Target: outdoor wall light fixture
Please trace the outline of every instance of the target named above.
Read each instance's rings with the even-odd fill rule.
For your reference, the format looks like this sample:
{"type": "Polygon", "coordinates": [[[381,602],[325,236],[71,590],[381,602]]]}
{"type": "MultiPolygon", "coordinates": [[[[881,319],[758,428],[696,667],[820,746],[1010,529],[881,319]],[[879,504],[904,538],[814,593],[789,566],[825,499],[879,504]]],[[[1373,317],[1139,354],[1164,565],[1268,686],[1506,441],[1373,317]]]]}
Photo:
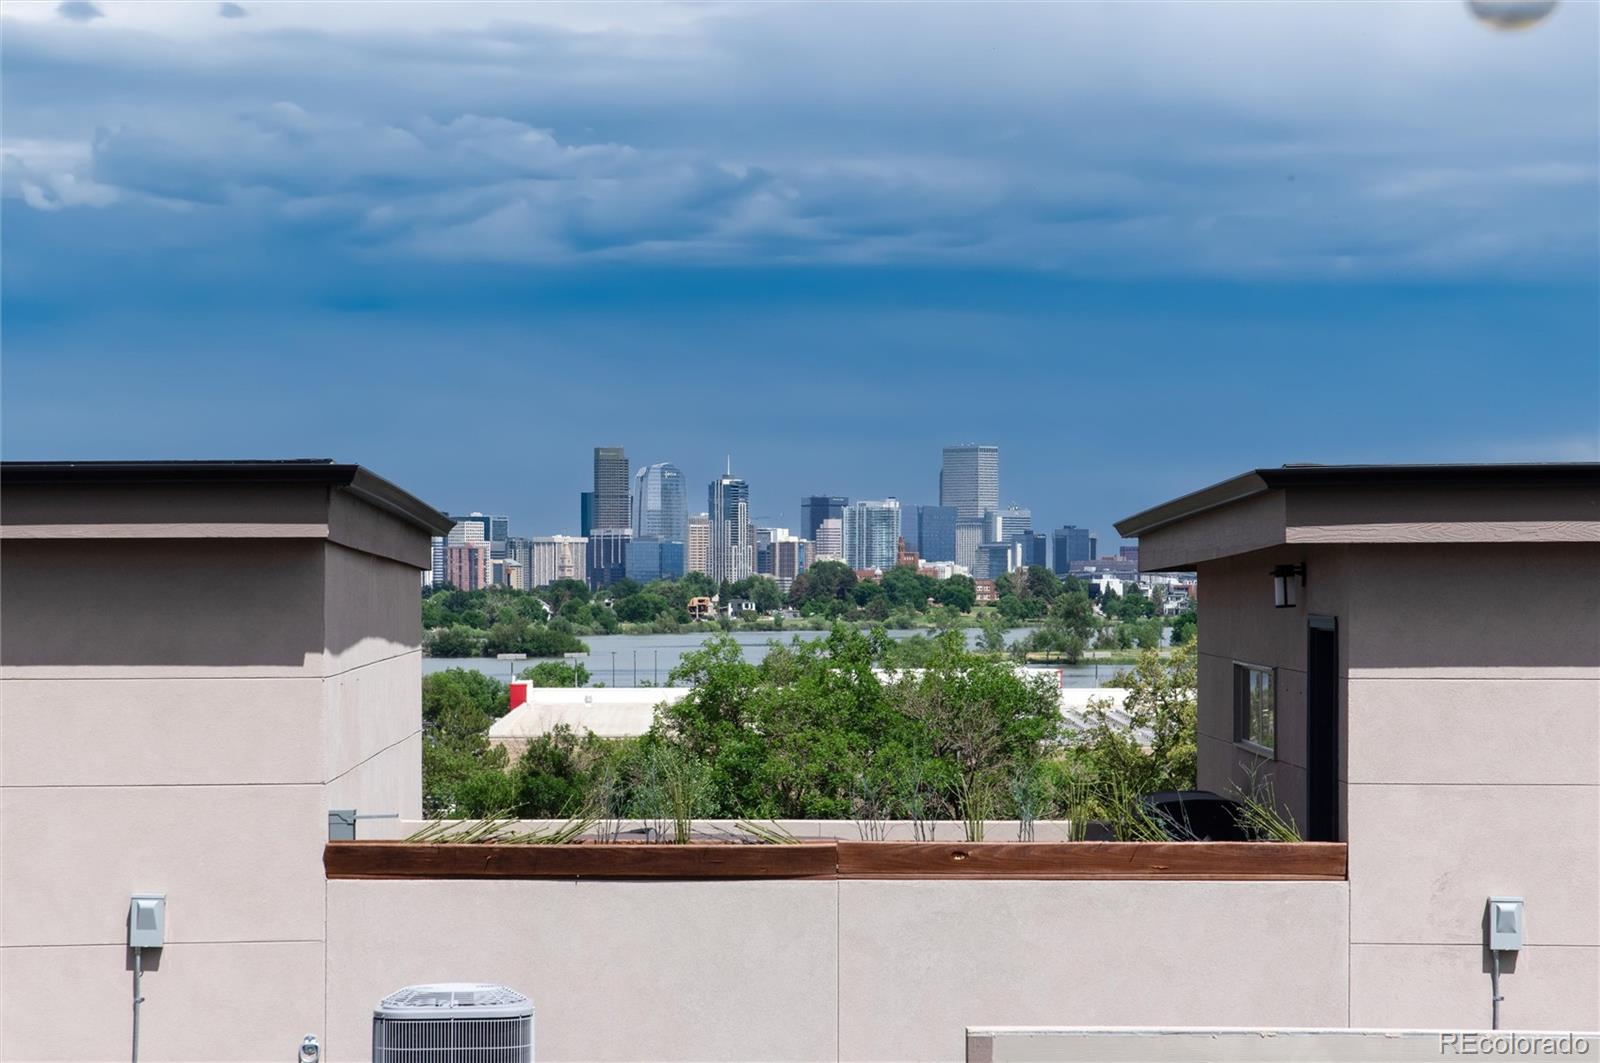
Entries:
{"type": "Polygon", "coordinates": [[[1298,586],[1304,588],[1306,581],[1306,571],[1305,564],[1276,565],[1272,570],[1274,593],[1274,604],[1276,608],[1292,608],[1297,605],[1296,578],[1298,576],[1298,586]]]}

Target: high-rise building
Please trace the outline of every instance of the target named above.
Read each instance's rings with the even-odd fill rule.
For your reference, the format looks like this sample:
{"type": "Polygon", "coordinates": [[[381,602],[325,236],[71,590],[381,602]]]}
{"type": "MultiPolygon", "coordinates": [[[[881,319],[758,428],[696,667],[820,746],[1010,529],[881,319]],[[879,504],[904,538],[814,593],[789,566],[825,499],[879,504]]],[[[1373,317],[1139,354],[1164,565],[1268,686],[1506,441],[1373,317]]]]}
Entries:
{"type": "Polygon", "coordinates": [[[810,564],[813,545],[809,540],[794,538],[786,538],[773,543],[773,576],[780,589],[788,592],[796,576],[806,571],[810,564]]]}
{"type": "Polygon", "coordinates": [[[814,550],[813,563],[824,560],[844,561],[842,517],[824,519],[818,526],[814,540],[814,550]]]}
{"type": "Polygon", "coordinates": [[[450,582],[447,561],[447,549],[451,546],[486,542],[489,525],[481,513],[467,516],[450,517],[455,523],[448,535],[432,539],[432,562],[431,583],[436,586],[450,582]]]}
{"type": "Polygon", "coordinates": [[[848,498],[843,496],[818,496],[814,495],[801,497],[801,519],[799,536],[806,539],[814,539],[818,527],[822,521],[831,518],[840,518],[844,507],[850,504],[848,498]]]}
{"type": "Polygon", "coordinates": [[[585,580],[587,564],[587,538],[561,535],[513,539],[508,551],[513,559],[522,562],[525,590],[547,586],[558,580],[567,579],[585,580]]]}
{"type": "Polygon", "coordinates": [[[580,537],[587,537],[596,525],[594,518],[594,491],[583,491],[580,496],[580,537]]]}
{"type": "Polygon", "coordinates": [[[971,573],[974,579],[994,579],[1003,574],[1014,571],[1021,567],[1021,557],[1022,547],[1019,542],[985,542],[978,545],[975,552],[971,573]]]}
{"type": "Polygon", "coordinates": [[[916,506],[914,520],[908,515],[903,524],[913,532],[905,536],[908,548],[917,552],[922,559],[928,561],[954,561],[956,556],[956,535],[957,509],[947,506],[916,506]]]}
{"type": "Polygon", "coordinates": [[[1022,533],[1031,531],[1031,510],[1013,505],[1003,509],[994,509],[986,512],[984,522],[986,542],[1002,542],[1015,538],[1022,533]]]}
{"type": "Polygon", "coordinates": [[[940,505],[957,509],[957,531],[955,539],[955,563],[971,567],[974,561],[976,548],[983,540],[983,520],[987,512],[998,509],[999,487],[999,447],[987,444],[963,444],[944,447],[940,477],[940,505]]]}
{"type": "Polygon", "coordinates": [[[594,447],[593,496],[592,529],[614,530],[631,528],[629,463],[622,447],[594,447]]]}
{"type": "Polygon", "coordinates": [[[627,555],[632,531],[624,527],[611,529],[599,528],[593,530],[588,538],[586,553],[586,581],[592,591],[619,581],[626,576],[627,555]]]}
{"type": "Polygon", "coordinates": [[[668,541],[687,542],[686,486],[682,472],[672,463],[657,463],[640,468],[637,473],[632,503],[632,528],[635,539],[653,537],[668,541]]]}
{"type": "Polygon", "coordinates": [[[1052,534],[1052,568],[1059,575],[1065,576],[1071,572],[1071,562],[1093,560],[1096,544],[1088,529],[1067,525],[1055,530],[1052,534]]]}
{"type": "Polygon", "coordinates": [[[892,497],[881,501],[862,500],[844,508],[841,524],[845,562],[853,568],[889,570],[896,564],[901,530],[901,512],[899,502],[892,497]]]}
{"type": "Polygon", "coordinates": [[[709,558],[710,524],[708,513],[701,513],[688,518],[685,558],[685,571],[709,575],[709,558]]]}
{"type": "Polygon", "coordinates": [[[445,550],[446,572],[446,582],[460,590],[476,590],[489,587],[491,579],[491,561],[489,544],[480,539],[447,546],[445,550]]]}
{"type": "Polygon", "coordinates": [[[944,447],[940,478],[940,506],[955,507],[959,521],[981,521],[987,511],[999,509],[999,446],[983,444],[963,444],[944,447]]]}
{"type": "Polygon", "coordinates": [[[625,570],[627,578],[643,584],[660,579],[676,579],[681,577],[685,570],[685,544],[681,541],[664,540],[658,537],[634,538],[628,546],[625,570]]]}
{"type": "Polygon", "coordinates": [[[716,582],[736,582],[750,576],[754,565],[752,530],[749,520],[749,486],[745,480],[731,476],[731,467],[724,475],[711,483],[708,492],[710,531],[708,554],[708,575],[716,582]]]}
{"type": "Polygon", "coordinates": [[[1047,566],[1048,540],[1045,535],[1029,530],[1008,537],[1007,541],[1018,545],[1021,551],[1020,563],[1023,568],[1035,566],[1047,566]]]}

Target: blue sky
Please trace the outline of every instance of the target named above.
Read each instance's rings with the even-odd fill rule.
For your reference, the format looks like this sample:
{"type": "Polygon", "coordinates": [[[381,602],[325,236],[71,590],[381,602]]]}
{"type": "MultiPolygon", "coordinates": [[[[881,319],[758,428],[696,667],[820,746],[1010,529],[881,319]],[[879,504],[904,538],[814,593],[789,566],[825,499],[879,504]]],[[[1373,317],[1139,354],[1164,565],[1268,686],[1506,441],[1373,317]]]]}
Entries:
{"type": "Polygon", "coordinates": [[[802,492],[936,502],[939,447],[977,439],[1002,446],[1002,500],[1032,506],[1037,524],[1087,523],[1109,536],[1112,519],[1251,466],[1296,461],[1595,460],[1600,454],[1598,6],[1566,0],[1544,24],[1513,34],[1486,29],[1460,3],[1193,3],[1015,5],[563,5],[7,3],[0,54],[4,107],[0,447],[8,458],[327,456],[366,464],[444,509],[509,512],[519,533],[573,532],[594,444],[623,444],[636,464],[670,459],[703,484],[731,453],[760,517],[794,525],[802,492]]]}

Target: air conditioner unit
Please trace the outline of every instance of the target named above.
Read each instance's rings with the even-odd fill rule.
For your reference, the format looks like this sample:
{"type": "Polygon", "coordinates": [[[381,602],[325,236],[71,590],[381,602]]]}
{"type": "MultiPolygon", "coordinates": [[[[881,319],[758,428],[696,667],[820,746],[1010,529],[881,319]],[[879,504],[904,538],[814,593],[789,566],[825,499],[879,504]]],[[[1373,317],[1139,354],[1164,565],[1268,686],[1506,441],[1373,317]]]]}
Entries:
{"type": "Polygon", "coordinates": [[[534,1063],[533,1004],[527,997],[503,985],[474,983],[446,983],[405,987],[383,999],[374,1011],[372,1063],[534,1063]]]}

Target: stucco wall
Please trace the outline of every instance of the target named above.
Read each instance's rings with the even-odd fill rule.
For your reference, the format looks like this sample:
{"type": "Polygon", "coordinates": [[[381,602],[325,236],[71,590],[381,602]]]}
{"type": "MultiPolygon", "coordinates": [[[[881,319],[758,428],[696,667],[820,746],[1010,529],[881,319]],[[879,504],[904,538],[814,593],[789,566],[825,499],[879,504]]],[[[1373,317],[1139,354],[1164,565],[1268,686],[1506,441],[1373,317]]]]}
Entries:
{"type": "Polygon", "coordinates": [[[1504,1022],[1519,1029],[1600,1027],[1600,549],[1589,543],[1316,546],[1280,548],[1201,565],[1199,784],[1218,791],[1241,782],[1257,758],[1232,743],[1231,664],[1235,660],[1278,667],[1278,754],[1260,772],[1278,780],[1278,793],[1298,815],[1303,815],[1306,619],[1310,613],[1337,616],[1340,638],[1342,769],[1351,897],[1350,1023],[1359,1026],[1470,1026],[1487,1021],[1489,990],[1481,920],[1490,894],[1526,897],[1528,945],[1504,980],[1504,1022]],[[1306,561],[1309,579],[1297,609],[1272,609],[1268,571],[1277,562],[1306,561]]]}
{"type": "Polygon", "coordinates": [[[1347,886],[1322,882],[939,881],[741,882],[338,881],[328,882],[328,1059],[361,1060],[369,1050],[371,1009],[383,995],[407,983],[461,979],[505,982],[534,999],[539,1060],[753,1060],[758,1059],[961,1060],[966,1025],[1083,1020],[1140,1023],[1175,1021],[1278,1025],[1342,1023],[1346,1008],[1347,886]]]}
{"type": "MultiPolygon", "coordinates": [[[[381,512],[364,519],[349,505],[335,517],[347,542],[377,536],[377,554],[326,541],[327,493],[264,491],[265,502],[232,490],[209,502],[194,490],[141,505],[126,491],[109,500],[107,513],[141,522],[132,538],[8,538],[0,555],[5,596],[0,663],[0,1060],[125,1059],[130,1039],[131,955],[125,946],[128,895],[142,890],[168,893],[167,947],[147,955],[140,1048],[144,1059],[289,1059],[301,1036],[324,1030],[325,895],[321,857],[330,806],[420,815],[420,632],[416,567],[390,555],[426,557],[426,537],[381,512]],[[247,538],[235,524],[224,537],[189,538],[182,517],[295,520],[295,537],[247,538]],[[174,506],[170,522],[160,521],[162,500],[174,506]]],[[[93,516],[92,492],[70,492],[60,511],[37,499],[19,512],[34,522],[93,516]]]]}

